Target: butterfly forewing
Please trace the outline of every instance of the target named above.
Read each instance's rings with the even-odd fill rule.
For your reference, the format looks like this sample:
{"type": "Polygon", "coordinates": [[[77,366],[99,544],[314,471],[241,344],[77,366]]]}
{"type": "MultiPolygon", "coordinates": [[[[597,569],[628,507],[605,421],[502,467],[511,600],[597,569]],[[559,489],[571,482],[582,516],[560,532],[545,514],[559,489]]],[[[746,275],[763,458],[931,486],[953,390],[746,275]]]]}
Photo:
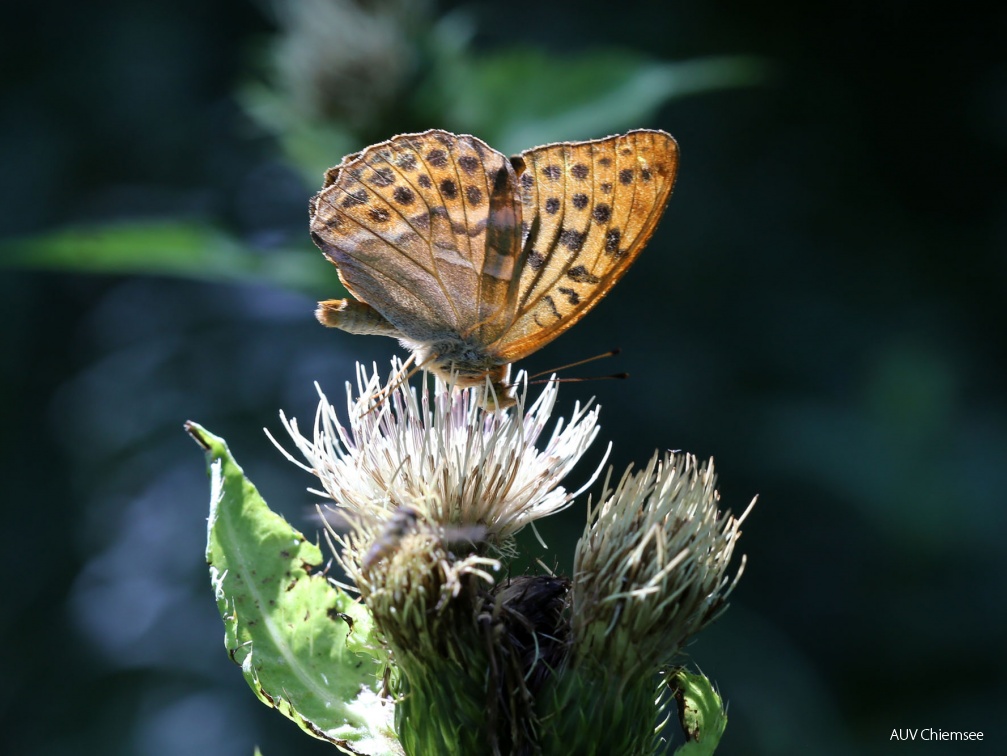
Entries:
{"type": "Polygon", "coordinates": [[[519,179],[524,231],[521,271],[515,294],[517,307],[512,324],[494,346],[494,352],[507,361],[520,359],[553,339],[583,317],[623,275],[652,235],[670,195],[676,174],[678,151],[673,137],[661,131],[639,130],[621,136],[587,142],[554,144],[526,151],[516,162],[523,169],[519,179]]]}
{"type": "Polygon", "coordinates": [[[514,320],[515,288],[514,268],[520,244],[521,207],[516,201],[516,174],[506,158],[477,139],[434,130],[420,134],[401,135],[351,156],[327,174],[325,187],[313,201],[312,230],[316,242],[338,267],[343,282],[354,295],[372,306],[408,337],[419,342],[470,334],[485,344],[497,339],[514,320]]]}

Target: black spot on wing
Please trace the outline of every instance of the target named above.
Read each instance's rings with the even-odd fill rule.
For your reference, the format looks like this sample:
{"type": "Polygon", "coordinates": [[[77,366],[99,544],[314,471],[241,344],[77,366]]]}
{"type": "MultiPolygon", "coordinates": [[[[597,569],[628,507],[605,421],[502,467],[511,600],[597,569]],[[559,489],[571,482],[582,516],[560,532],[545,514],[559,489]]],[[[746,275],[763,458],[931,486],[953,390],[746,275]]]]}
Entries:
{"type": "Polygon", "coordinates": [[[453,200],[458,196],[458,191],[457,184],[451,179],[443,179],[440,184],[440,191],[446,199],[453,200]]]}
{"type": "Polygon", "coordinates": [[[403,205],[408,205],[413,203],[415,199],[415,195],[412,189],[408,187],[399,185],[393,192],[393,198],[396,203],[403,205]]]}
{"type": "Polygon", "coordinates": [[[553,314],[557,319],[561,318],[561,315],[557,308],[553,299],[551,295],[546,295],[542,300],[547,303],[553,314]]]}
{"type": "Polygon", "coordinates": [[[347,192],[344,196],[341,202],[342,207],[349,208],[365,204],[368,200],[368,193],[363,189],[359,189],[352,192],[347,192]]]}
{"type": "Polygon", "coordinates": [[[619,253],[619,247],[621,240],[621,231],[617,228],[611,228],[606,233],[604,247],[605,253],[609,255],[615,255],[619,253]]]}
{"type": "Polygon", "coordinates": [[[598,203],[592,212],[592,216],[595,221],[602,224],[607,223],[611,217],[611,207],[605,203],[598,203]]]}
{"type": "Polygon", "coordinates": [[[558,292],[564,295],[569,303],[572,305],[576,305],[580,303],[580,295],[573,289],[565,287],[558,287],[558,292]]]}
{"type": "Polygon", "coordinates": [[[572,252],[579,253],[583,247],[584,242],[586,238],[586,233],[575,229],[563,229],[559,235],[559,240],[562,245],[566,247],[572,252]]]}
{"type": "Polygon", "coordinates": [[[579,265],[569,269],[566,274],[570,279],[578,283],[596,284],[600,282],[600,278],[590,273],[585,266],[579,265]]]}
{"type": "Polygon", "coordinates": [[[385,166],[374,170],[372,174],[368,178],[369,182],[375,186],[383,188],[394,184],[395,176],[393,170],[389,167],[385,166]]]}

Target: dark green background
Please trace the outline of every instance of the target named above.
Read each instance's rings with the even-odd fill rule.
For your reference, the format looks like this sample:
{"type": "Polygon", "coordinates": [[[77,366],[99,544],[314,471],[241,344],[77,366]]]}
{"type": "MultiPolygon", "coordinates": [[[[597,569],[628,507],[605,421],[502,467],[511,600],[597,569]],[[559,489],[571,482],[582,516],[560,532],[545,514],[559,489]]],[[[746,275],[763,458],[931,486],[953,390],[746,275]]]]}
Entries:
{"type": "MultiPolygon", "coordinates": [[[[1007,12],[969,4],[868,3],[602,2],[463,5],[475,25],[474,54],[525,44],[562,57],[615,47],[670,61],[712,54],[759,54],[773,70],[765,84],[676,99],[641,126],[667,129],[679,139],[683,155],[676,192],[650,248],[595,312],[524,366],[538,371],[618,345],[623,355],[598,370],[630,371],[631,381],[568,385],[559,405],[597,395],[615,467],[644,462],[655,449],[679,448],[718,460],[724,504],[736,511],[761,496],[739,546],[750,561],[730,611],[688,649],[695,664],[717,682],[731,707],[723,754],[1004,753],[1007,482],[1004,309],[1007,277],[1007,12]],[[890,744],[893,728],[983,730],[984,744],[890,744]]],[[[203,558],[208,491],[202,456],[180,427],[189,418],[222,435],[272,505],[311,530],[309,479],[279,457],[260,429],[279,430],[277,410],[310,420],[316,379],[335,397],[358,359],[386,364],[395,343],[328,332],[313,322],[313,297],[277,287],[21,269],[0,271],[0,359],[3,602],[0,611],[0,752],[18,755],[101,754],[245,756],[257,742],[266,756],[334,752],[256,701],[226,654],[203,558]]],[[[306,201],[320,183],[305,183],[235,102],[236,87],[256,74],[276,26],[266,5],[230,0],[54,4],[2,11],[0,133],[0,231],[8,241],[68,226],[130,218],[201,219],[225,228],[266,259],[296,246],[308,251],[306,201]]],[[[583,502],[541,527],[564,570],[586,510],[583,502]]],[[[357,132],[377,140],[407,129],[455,126],[392,111],[357,132]]],[[[316,277],[338,297],[335,271],[318,255],[316,277]]]]}

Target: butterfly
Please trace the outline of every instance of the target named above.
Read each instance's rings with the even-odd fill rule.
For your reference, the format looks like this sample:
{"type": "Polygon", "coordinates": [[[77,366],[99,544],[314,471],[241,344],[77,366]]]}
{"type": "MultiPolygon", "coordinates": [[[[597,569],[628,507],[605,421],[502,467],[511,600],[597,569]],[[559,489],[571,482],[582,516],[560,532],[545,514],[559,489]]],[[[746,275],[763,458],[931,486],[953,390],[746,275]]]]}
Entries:
{"type": "Polygon", "coordinates": [[[501,408],[515,404],[509,378],[510,364],[541,348],[579,321],[625,273],[653,233],[672,191],[678,162],[678,146],[672,136],[660,130],[638,130],[597,140],[548,144],[508,158],[474,136],[432,130],[395,137],[348,156],[326,173],[323,188],[310,200],[310,230],[313,241],[336,267],[346,289],[356,298],[321,301],[315,314],[322,324],[358,334],[378,334],[398,338],[420,366],[462,387],[490,384],[490,404],[501,408]]]}

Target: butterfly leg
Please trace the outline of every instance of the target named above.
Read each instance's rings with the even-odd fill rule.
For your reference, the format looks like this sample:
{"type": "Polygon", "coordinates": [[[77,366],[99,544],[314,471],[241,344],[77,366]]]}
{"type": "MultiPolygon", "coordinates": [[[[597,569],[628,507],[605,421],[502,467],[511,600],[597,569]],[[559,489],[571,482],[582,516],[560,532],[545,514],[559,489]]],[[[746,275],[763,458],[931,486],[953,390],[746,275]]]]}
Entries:
{"type": "Polygon", "coordinates": [[[515,396],[515,388],[510,381],[510,364],[506,364],[495,367],[488,372],[481,388],[482,393],[481,402],[483,408],[492,411],[502,410],[513,406],[517,403],[515,396]]]}
{"type": "Polygon", "coordinates": [[[319,301],[315,314],[318,321],[328,327],[337,328],[351,333],[363,335],[383,335],[402,339],[402,333],[374,308],[363,302],[347,299],[319,301]]]}

